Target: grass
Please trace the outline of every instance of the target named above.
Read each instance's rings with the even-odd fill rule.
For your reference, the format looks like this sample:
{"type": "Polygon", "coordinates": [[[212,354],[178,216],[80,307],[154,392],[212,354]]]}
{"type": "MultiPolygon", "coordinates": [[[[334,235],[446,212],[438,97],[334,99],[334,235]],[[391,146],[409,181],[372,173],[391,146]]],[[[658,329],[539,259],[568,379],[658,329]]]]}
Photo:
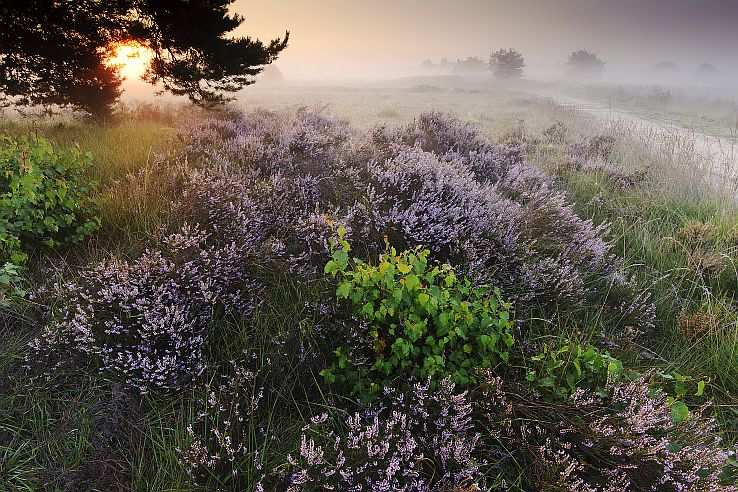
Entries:
{"type": "Polygon", "coordinates": [[[566,178],[566,186],[579,205],[579,212],[597,222],[608,221],[611,225],[611,236],[616,254],[624,259],[625,266],[652,294],[657,306],[657,325],[649,337],[649,349],[658,358],[655,362],[665,370],[706,377],[721,409],[719,415],[729,440],[734,442],[738,437],[738,422],[736,411],[738,404],[738,326],[735,316],[734,298],[738,287],[738,244],[735,239],[738,228],[738,211],[717,200],[683,198],[660,190],[635,189],[627,192],[613,191],[603,175],[573,175],[566,178]],[[716,324],[696,333],[686,334],[680,327],[680,321],[686,314],[704,311],[716,316],[716,324]],[[710,239],[703,241],[690,240],[684,233],[696,224],[706,224],[710,239]],[[697,260],[705,256],[719,262],[714,271],[706,270],[697,260]]]}
{"type": "Polygon", "coordinates": [[[51,122],[30,123],[24,120],[0,122],[0,134],[42,136],[47,138],[59,146],[76,146],[93,155],[93,164],[89,171],[90,178],[99,185],[93,198],[102,221],[102,231],[88,243],[80,261],[91,255],[103,255],[109,251],[127,253],[136,252],[154,234],[166,219],[177,178],[178,164],[172,163],[171,154],[179,149],[176,132],[169,121],[143,119],[131,117],[113,125],[103,125],[72,121],[55,123],[51,122]]]}
{"type": "Polygon", "coordinates": [[[19,121],[10,121],[0,124],[0,133],[15,135],[39,135],[44,136],[61,146],[77,145],[85,151],[91,152],[96,162],[91,172],[92,177],[103,185],[107,185],[132,173],[136,172],[147,163],[154,162],[157,154],[167,148],[167,140],[174,135],[175,130],[164,122],[141,120],[129,120],[113,126],[81,123],[83,122],[34,123],[23,120],[19,121]]]}
{"type": "Polygon", "coordinates": [[[648,85],[600,83],[576,85],[560,83],[556,85],[556,89],[580,98],[598,102],[616,109],[621,109],[664,124],[676,124],[694,131],[712,136],[734,139],[738,136],[738,102],[734,89],[711,87],[697,85],[687,88],[680,88],[673,81],[659,85],[648,85]]]}
{"type": "MultiPolygon", "coordinates": [[[[482,126],[487,134],[498,137],[521,125],[528,137],[540,137],[542,130],[556,121],[564,121],[573,141],[602,132],[614,134],[619,141],[612,163],[628,172],[647,167],[651,181],[629,189],[618,189],[603,171],[582,172],[566,169],[567,151],[563,145],[534,145],[528,150],[531,161],[555,175],[576,204],[578,212],[596,222],[610,222],[614,253],[622,258],[627,271],[652,292],[657,305],[657,325],[639,346],[621,346],[621,356],[635,364],[709,379],[709,396],[715,399],[720,425],[730,443],[738,441],[738,312],[734,304],[738,282],[738,209],[705,188],[709,180],[685,141],[665,153],[663,142],[630,128],[604,126],[587,117],[542,99],[486,93],[461,93],[446,89],[428,94],[390,89],[339,91],[316,88],[294,96],[277,91],[260,100],[267,106],[312,104],[329,94],[335,112],[367,126],[388,119],[403,121],[426,109],[450,110],[482,126]],[[699,312],[716,322],[689,336],[684,331],[687,317],[699,312]],[[686,231],[706,223],[710,240],[690,244],[686,231]],[[717,271],[706,271],[705,255],[720,259],[717,271]]],[[[195,401],[203,395],[195,388],[175,395],[148,395],[123,403],[122,420],[110,423],[108,407],[117,397],[116,383],[96,374],[94,367],[76,374],[60,374],[54,381],[28,381],[20,376],[27,344],[39,330],[37,318],[24,319],[13,311],[0,327],[0,471],[0,490],[69,490],[69,485],[92,490],[193,491],[176,453],[188,445],[187,424],[196,412],[195,401]],[[105,432],[112,428],[117,440],[108,441],[105,432]]],[[[96,156],[92,176],[101,183],[95,198],[104,224],[100,232],[82,248],[66,253],[71,264],[82,264],[110,254],[135,255],[171,216],[170,204],[181,175],[170,158],[180,147],[168,122],[135,119],[111,127],[72,123],[49,125],[1,124],[0,133],[41,133],[61,145],[78,145],[96,156]]],[[[324,361],[301,357],[306,347],[319,343],[310,336],[316,321],[304,307],[324,293],[326,286],[298,284],[278,272],[269,281],[269,299],[250,321],[225,320],[212,327],[207,354],[212,367],[203,379],[214,379],[230,361],[247,350],[264,359],[282,360],[271,383],[277,395],[260,418],[272,431],[277,440],[261,451],[276,462],[284,459],[311,415],[336,406],[329,396],[311,404],[299,395],[320,391],[317,374],[324,361]],[[282,353],[275,357],[275,339],[282,353]]],[[[539,335],[597,340],[605,323],[594,314],[586,327],[573,319],[553,319],[539,335]]]]}

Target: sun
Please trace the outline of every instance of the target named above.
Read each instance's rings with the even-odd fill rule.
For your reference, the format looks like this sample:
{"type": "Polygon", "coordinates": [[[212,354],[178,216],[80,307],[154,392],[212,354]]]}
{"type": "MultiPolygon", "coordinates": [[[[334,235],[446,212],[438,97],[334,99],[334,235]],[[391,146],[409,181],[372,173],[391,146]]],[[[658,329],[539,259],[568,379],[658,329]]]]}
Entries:
{"type": "Polygon", "coordinates": [[[117,43],[110,48],[111,55],[105,61],[106,65],[117,67],[121,77],[125,79],[141,79],[153,57],[153,51],[144,45],[134,41],[127,41],[129,42],[117,43]]]}

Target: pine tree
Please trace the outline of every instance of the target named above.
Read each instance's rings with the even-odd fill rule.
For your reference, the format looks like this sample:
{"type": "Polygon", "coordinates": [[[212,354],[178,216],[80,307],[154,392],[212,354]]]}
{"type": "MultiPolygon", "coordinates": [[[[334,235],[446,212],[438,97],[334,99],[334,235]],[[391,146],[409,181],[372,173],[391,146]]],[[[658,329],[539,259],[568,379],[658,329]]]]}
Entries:
{"type": "Polygon", "coordinates": [[[254,82],[254,76],[275,59],[287,45],[289,33],[268,43],[246,37],[229,37],[230,33],[244,22],[244,17],[228,13],[231,0],[0,0],[0,95],[0,103],[6,106],[53,106],[81,110],[97,118],[108,116],[121,93],[121,80],[116,68],[106,63],[114,46],[119,43],[136,42],[152,51],[153,58],[144,78],[151,83],[160,83],[165,91],[186,96],[195,104],[208,107],[226,102],[231,94],[254,82]]]}

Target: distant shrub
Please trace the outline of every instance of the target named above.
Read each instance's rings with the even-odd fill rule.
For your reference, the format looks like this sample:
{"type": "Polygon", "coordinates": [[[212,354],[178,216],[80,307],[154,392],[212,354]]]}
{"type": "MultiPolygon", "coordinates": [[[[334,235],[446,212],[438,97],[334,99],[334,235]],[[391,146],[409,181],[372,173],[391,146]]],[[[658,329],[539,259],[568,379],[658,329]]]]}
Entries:
{"type": "Polygon", "coordinates": [[[376,266],[349,257],[349,245],[341,236],[340,243],[333,252],[333,259],[326,264],[325,272],[338,278],[336,294],[339,300],[347,300],[353,319],[359,320],[358,346],[340,347],[336,351],[337,360],[331,367],[321,372],[326,380],[347,385],[353,393],[369,398],[399,378],[431,379],[436,381],[448,377],[463,386],[474,381],[474,372],[480,368],[490,368],[502,361],[507,362],[514,339],[512,334],[511,305],[503,301],[498,290],[472,286],[468,279],[458,279],[450,265],[433,266],[428,262],[429,251],[417,248],[397,254],[393,247],[381,255],[376,266]]]}
{"type": "Polygon", "coordinates": [[[97,361],[103,369],[121,377],[127,384],[144,392],[154,389],[176,389],[204,370],[203,348],[209,324],[219,309],[243,316],[248,315],[258,301],[260,287],[249,271],[249,254],[236,244],[213,248],[207,246],[207,235],[198,229],[185,226],[180,232],[164,238],[161,249],[148,251],[132,262],[113,258],[79,274],[79,278],[58,288],[55,294],[62,301],[59,313],[32,345],[35,362],[47,364],[47,375],[56,368],[77,362],[82,356],[97,361]]]}
{"type": "Polygon", "coordinates": [[[523,69],[525,66],[523,55],[514,49],[501,49],[491,53],[489,64],[495,76],[500,79],[520,79],[523,74],[523,69]]]}
{"type": "Polygon", "coordinates": [[[445,379],[436,390],[431,390],[429,384],[416,384],[407,395],[387,388],[381,402],[367,410],[350,415],[342,425],[338,425],[326,414],[316,416],[302,438],[299,452],[289,459],[290,468],[287,481],[287,490],[291,492],[331,490],[383,490],[439,492],[457,490],[476,490],[473,483],[481,478],[479,464],[474,457],[479,437],[472,424],[472,408],[465,393],[457,394],[453,384],[445,379]]]}
{"type": "Polygon", "coordinates": [[[584,50],[577,50],[570,54],[567,62],[569,74],[570,76],[586,78],[597,78],[601,76],[604,69],[605,63],[594,53],[584,50]]]}
{"type": "Polygon", "coordinates": [[[9,261],[17,265],[25,263],[29,251],[40,245],[50,247],[77,242],[81,240],[99,227],[99,219],[95,216],[90,196],[94,184],[84,175],[92,159],[91,154],[83,154],[77,148],[57,149],[48,141],[40,137],[15,139],[8,137],[0,137],[0,264],[9,261]]]}

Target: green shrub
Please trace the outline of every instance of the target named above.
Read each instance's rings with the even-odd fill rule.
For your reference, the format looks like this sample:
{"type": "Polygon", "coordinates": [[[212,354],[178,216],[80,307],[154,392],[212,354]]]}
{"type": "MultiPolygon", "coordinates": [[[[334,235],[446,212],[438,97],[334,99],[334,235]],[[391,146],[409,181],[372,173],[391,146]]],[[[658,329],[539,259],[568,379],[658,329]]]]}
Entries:
{"type": "Polygon", "coordinates": [[[10,262],[17,265],[25,264],[30,249],[39,245],[50,247],[79,241],[99,227],[99,220],[93,214],[89,194],[94,186],[84,174],[92,159],[90,154],[84,154],[77,148],[55,149],[48,140],[41,138],[21,138],[1,137],[0,142],[0,263],[10,262]]]}
{"type": "Polygon", "coordinates": [[[25,296],[26,292],[22,287],[25,283],[24,279],[21,273],[21,267],[9,262],[0,265],[0,307],[10,303],[16,298],[25,296]]]}
{"type": "Polygon", "coordinates": [[[354,394],[370,397],[394,379],[429,378],[435,382],[450,375],[457,384],[464,385],[474,381],[474,374],[477,369],[490,368],[509,359],[509,349],[514,342],[510,312],[511,304],[502,300],[499,290],[485,287],[473,287],[467,279],[458,279],[450,265],[428,265],[429,251],[417,248],[399,253],[388,247],[376,266],[349,257],[350,246],[344,239],[345,230],[339,229],[339,241],[333,243],[332,258],[325,266],[325,273],[338,278],[337,298],[347,303],[352,318],[359,321],[364,342],[362,346],[338,347],[334,364],[321,373],[327,381],[347,384],[354,394]]]}
{"type": "Polygon", "coordinates": [[[562,345],[550,344],[544,345],[542,351],[529,358],[529,368],[527,374],[527,380],[539,389],[551,393],[557,397],[566,399],[578,388],[585,388],[602,393],[609,379],[619,379],[625,372],[621,361],[611,356],[606,352],[602,352],[592,345],[583,345],[575,341],[568,341],[562,345]]]}

